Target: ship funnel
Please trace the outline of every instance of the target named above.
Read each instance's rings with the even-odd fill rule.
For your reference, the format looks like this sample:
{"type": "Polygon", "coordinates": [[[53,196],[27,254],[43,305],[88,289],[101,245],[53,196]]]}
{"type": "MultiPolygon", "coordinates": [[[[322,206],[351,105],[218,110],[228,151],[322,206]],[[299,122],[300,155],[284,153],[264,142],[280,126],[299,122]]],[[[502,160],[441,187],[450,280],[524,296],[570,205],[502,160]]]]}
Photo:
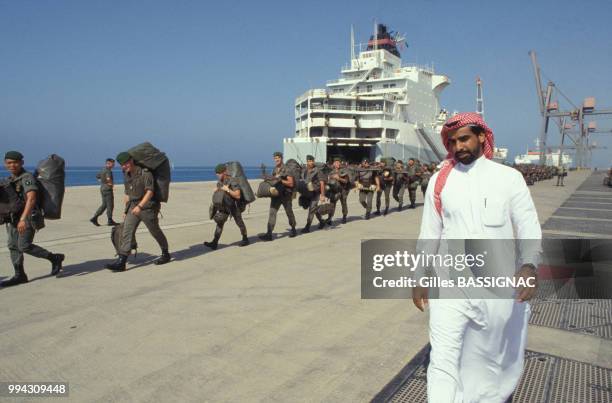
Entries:
{"type": "Polygon", "coordinates": [[[405,43],[405,38],[399,34],[388,31],[386,26],[382,24],[377,24],[376,29],[376,35],[370,36],[370,40],[368,42],[367,50],[383,49],[398,57],[401,57],[398,48],[398,44],[405,43]]]}

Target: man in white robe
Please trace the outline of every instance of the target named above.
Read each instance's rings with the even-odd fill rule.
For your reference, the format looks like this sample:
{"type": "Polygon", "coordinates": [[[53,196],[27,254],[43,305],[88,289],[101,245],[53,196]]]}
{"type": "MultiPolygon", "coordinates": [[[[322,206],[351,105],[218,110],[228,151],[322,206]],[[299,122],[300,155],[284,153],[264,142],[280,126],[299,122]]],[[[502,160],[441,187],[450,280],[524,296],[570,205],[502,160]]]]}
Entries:
{"type": "MultiPolygon", "coordinates": [[[[419,243],[431,252],[447,239],[517,239],[519,252],[518,263],[511,262],[513,272],[517,277],[534,278],[541,253],[541,229],[532,199],[522,175],[514,169],[492,161],[493,147],[493,133],[478,114],[465,113],[449,118],[442,131],[442,139],[449,153],[441,170],[433,175],[426,193],[419,243]]],[[[428,303],[430,315],[429,326],[431,350],[427,376],[428,400],[433,403],[486,402],[505,402],[513,392],[521,376],[530,308],[527,301],[535,295],[535,288],[518,288],[513,299],[478,299],[467,296],[457,299],[445,299],[443,289],[439,298],[429,300],[427,288],[414,288],[413,301],[421,311],[428,303]]]]}

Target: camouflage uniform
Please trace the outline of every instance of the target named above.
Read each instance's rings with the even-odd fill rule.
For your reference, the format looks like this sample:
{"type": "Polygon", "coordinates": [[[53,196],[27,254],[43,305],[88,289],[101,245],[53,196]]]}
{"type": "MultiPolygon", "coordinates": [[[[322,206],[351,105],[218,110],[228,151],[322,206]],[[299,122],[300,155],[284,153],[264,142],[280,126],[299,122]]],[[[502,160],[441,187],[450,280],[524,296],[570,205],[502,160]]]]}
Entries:
{"type": "Polygon", "coordinates": [[[372,203],[374,191],[370,190],[371,186],[376,185],[375,179],[375,175],[374,171],[368,169],[360,168],[357,172],[357,181],[362,187],[359,191],[359,201],[362,206],[366,209],[366,218],[369,218],[372,208],[372,203]]]}
{"type": "Polygon", "coordinates": [[[323,224],[323,219],[321,215],[318,211],[318,205],[321,192],[320,191],[320,183],[323,179],[322,175],[319,169],[316,166],[311,169],[306,168],[302,174],[302,179],[308,184],[312,184],[313,190],[311,194],[310,201],[305,229],[308,230],[310,227],[315,216],[316,216],[320,224],[323,224]]]}
{"type": "Polygon", "coordinates": [[[385,200],[385,209],[384,214],[386,215],[388,212],[390,201],[390,193],[393,187],[394,181],[394,176],[390,168],[383,168],[380,178],[380,182],[381,190],[377,193],[376,202],[377,214],[380,214],[381,200],[382,195],[384,192],[385,200]],[[385,171],[389,171],[389,175],[385,177],[385,171]]]}
{"type": "MultiPolygon", "coordinates": [[[[6,224],[7,234],[7,245],[10,252],[11,261],[14,267],[23,267],[24,258],[23,254],[25,253],[35,257],[49,259],[51,255],[49,251],[33,243],[34,237],[37,230],[44,227],[44,219],[38,206],[35,206],[30,216],[26,218],[26,231],[22,234],[18,234],[17,225],[20,217],[14,217],[10,222],[6,224]]],[[[17,193],[20,199],[25,202],[27,193],[31,191],[39,192],[36,181],[32,174],[24,170],[21,174],[15,177],[11,176],[9,179],[14,185],[17,193]]]]}
{"type": "MultiPolygon", "coordinates": [[[[220,206],[216,206],[217,210],[213,218],[216,223],[216,227],[213,242],[218,242],[222,233],[224,225],[227,220],[230,216],[234,218],[236,224],[239,228],[242,236],[247,237],[247,230],[241,215],[241,208],[239,204],[239,200],[233,198],[228,194],[224,194],[224,201],[220,206]]],[[[241,188],[237,179],[228,176],[222,181],[217,182],[217,192],[224,192],[221,188],[226,185],[233,191],[241,188]]]]}
{"type": "MultiPolygon", "coordinates": [[[[276,218],[278,211],[282,205],[287,215],[289,223],[292,229],[294,229],[296,225],[296,220],[292,208],[292,203],[293,189],[289,188],[283,186],[283,190],[278,197],[272,197],[270,201],[269,218],[267,228],[269,234],[271,234],[276,224],[276,218]]],[[[283,164],[279,167],[275,167],[272,174],[279,178],[286,177],[288,173],[283,164]]]]}
{"type": "MultiPolygon", "coordinates": [[[[55,254],[33,243],[35,234],[37,230],[44,228],[44,218],[37,204],[32,209],[30,216],[24,218],[26,227],[24,233],[19,233],[18,226],[23,210],[17,214],[13,214],[6,224],[7,238],[7,244],[10,254],[10,258],[14,268],[15,275],[11,278],[1,282],[0,287],[12,286],[27,282],[28,280],[24,267],[24,253],[32,256],[49,260],[52,264],[52,269],[51,274],[56,276],[62,268],[63,254],[55,254]]],[[[12,176],[9,178],[10,186],[14,186],[17,195],[25,207],[27,197],[27,193],[39,191],[36,181],[32,174],[24,170],[17,176],[12,176]]]]}
{"type": "Polygon", "coordinates": [[[403,199],[406,188],[408,184],[406,175],[403,172],[403,167],[400,168],[396,167],[393,173],[395,177],[393,185],[393,198],[398,202],[399,206],[398,206],[401,211],[403,204],[403,199]]]}
{"type": "Polygon", "coordinates": [[[417,176],[418,168],[415,162],[415,164],[411,166],[407,166],[406,170],[407,172],[406,176],[408,177],[408,188],[409,196],[411,204],[410,207],[413,208],[416,206],[416,192],[418,188],[419,184],[419,177],[417,176]]]}
{"type": "Polygon", "coordinates": [[[337,201],[340,200],[342,209],[343,221],[345,221],[348,214],[348,207],[347,200],[348,194],[350,190],[350,184],[349,180],[348,173],[344,168],[336,169],[334,168],[330,175],[338,175],[342,178],[347,180],[346,185],[338,181],[338,186],[339,184],[341,190],[338,197],[331,202],[333,206],[333,211],[329,218],[330,221],[333,217],[335,212],[337,201]]]}
{"type": "Polygon", "coordinates": [[[119,247],[119,254],[126,256],[130,254],[131,250],[132,240],[141,221],[143,222],[162,250],[167,253],[168,247],[168,243],[166,238],[159,225],[159,221],[158,217],[161,207],[159,202],[155,200],[155,196],[141,207],[143,207],[138,216],[133,214],[132,210],[143,198],[147,190],[154,191],[154,178],[152,173],[145,168],[134,166],[132,173],[124,173],[124,180],[125,192],[129,200],[126,206],[126,215],[123,226],[123,230],[119,247]]]}
{"type": "Polygon", "coordinates": [[[114,196],[113,187],[108,184],[109,179],[113,184],[113,174],[111,169],[105,167],[96,177],[101,181],[100,193],[101,192],[102,203],[95,213],[92,219],[96,220],[100,216],[106,211],[107,217],[109,223],[113,222],[114,196]]]}

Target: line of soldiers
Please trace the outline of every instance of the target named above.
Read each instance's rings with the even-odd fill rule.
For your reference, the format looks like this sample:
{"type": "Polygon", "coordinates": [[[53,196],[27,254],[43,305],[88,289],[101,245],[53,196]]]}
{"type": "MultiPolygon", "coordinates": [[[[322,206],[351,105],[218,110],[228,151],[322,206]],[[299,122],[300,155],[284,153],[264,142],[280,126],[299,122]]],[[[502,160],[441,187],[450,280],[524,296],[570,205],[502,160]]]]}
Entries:
{"type": "Polygon", "coordinates": [[[373,196],[376,192],[376,215],[381,215],[381,202],[384,194],[385,208],[382,214],[387,215],[389,210],[391,194],[398,203],[398,210],[401,211],[403,207],[404,193],[408,191],[410,204],[409,208],[416,208],[416,193],[420,185],[424,196],[431,176],[437,171],[437,165],[433,163],[426,165],[411,157],[405,167],[402,161],[389,161],[385,159],[371,165],[365,157],[361,164],[356,170],[356,187],[359,191],[359,201],[366,211],[364,219],[369,219],[371,214],[373,196]]]}
{"type": "MultiPolygon", "coordinates": [[[[429,179],[437,169],[435,164],[421,165],[414,159],[410,159],[405,168],[402,161],[396,161],[393,167],[387,167],[386,161],[370,165],[368,159],[363,159],[360,166],[355,167],[344,164],[340,158],[334,158],[332,165],[319,166],[312,155],[306,156],[306,165],[299,174],[283,163],[283,155],[279,152],[273,153],[274,165],[271,175],[266,176],[263,180],[271,180],[278,194],[274,197],[270,197],[269,217],[266,232],[258,237],[264,241],[272,241],[278,212],[282,205],[287,216],[290,227],[289,238],[297,235],[295,215],[293,209],[293,200],[299,192],[299,205],[307,210],[306,224],[301,233],[309,233],[316,217],[319,229],[332,225],[338,201],[340,202],[342,215],[341,223],[347,223],[348,207],[347,199],[350,191],[355,188],[359,193],[359,200],[365,211],[364,219],[370,219],[374,194],[376,194],[377,215],[381,215],[381,201],[384,194],[385,204],[384,215],[388,214],[391,194],[399,204],[399,210],[402,210],[404,193],[408,190],[411,208],[416,208],[416,193],[420,185],[424,195],[429,179]]],[[[247,231],[241,216],[241,209],[237,207],[229,207],[222,213],[226,216],[221,222],[216,220],[217,226],[213,240],[204,244],[216,250],[225,220],[230,216],[233,217],[243,236],[242,246],[248,245],[247,231]]],[[[217,187],[234,199],[234,204],[240,203],[240,185],[227,177],[224,164],[219,164],[216,169],[219,180],[217,187]]]]}
{"type": "Polygon", "coordinates": [[[567,172],[566,167],[546,166],[531,164],[524,164],[516,165],[516,163],[513,167],[522,173],[527,185],[534,185],[536,182],[550,179],[556,176],[558,177],[557,186],[564,186],[563,181],[564,177],[567,176],[567,172]]]}
{"type": "MultiPolygon", "coordinates": [[[[358,189],[360,202],[366,211],[365,218],[370,219],[373,196],[376,192],[376,214],[381,215],[381,198],[385,195],[385,215],[389,212],[390,193],[397,202],[401,211],[405,189],[409,191],[410,205],[414,209],[418,185],[425,192],[428,179],[435,170],[435,165],[422,167],[412,158],[405,168],[401,161],[396,161],[393,168],[387,167],[386,162],[370,164],[366,158],[359,167],[349,166],[336,157],[330,167],[316,165],[314,156],[308,156],[306,165],[299,178],[284,165],[282,153],[276,152],[273,156],[275,165],[271,176],[277,180],[279,193],[277,197],[271,197],[267,230],[259,239],[271,241],[278,211],[282,205],[287,215],[290,227],[289,237],[297,236],[295,215],[291,206],[301,184],[301,203],[308,210],[306,226],[300,232],[308,233],[316,216],[320,230],[327,225],[332,226],[338,200],[341,205],[342,223],[347,223],[348,209],[347,198],[351,189],[358,189]]],[[[112,271],[125,271],[128,257],[135,248],[135,232],[142,221],[161,248],[161,255],[153,262],[158,265],[168,263],[171,259],[167,238],[159,226],[160,202],[156,199],[153,173],[137,164],[128,152],[120,152],[116,158],[124,174],[124,206],[123,223],[119,224],[113,220],[114,200],[114,180],[112,172],[116,160],[107,158],[104,168],[97,176],[101,183],[100,190],[102,203],[89,222],[99,227],[98,218],[106,212],[108,225],[113,227],[113,237],[117,233],[116,251],[118,259],[104,266],[112,271]]],[[[5,154],[5,167],[10,174],[9,181],[23,207],[6,222],[9,249],[15,272],[13,277],[0,283],[3,287],[26,283],[28,279],[23,266],[23,253],[49,260],[52,266],[51,275],[57,275],[61,270],[65,255],[49,252],[33,243],[35,232],[44,227],[44,218],[38,205],[37,183],[32,174],[24,170],[23,155],[15,150],[5,154]]],[[[225,198],[213,215],[216,225],[213,241],[203,243],[209,248],[216,249],[226,221],[232,216],[242,235],[241,247],[249,244],[246,227],[241,215],[245,207],[240,182],[228,174],[226,164],[219,164],[215,169],[218,179],[216,197],[225,198]]]]}
{"type": "MultiPolygon", "coordinates": [[[[360,166],[356,167],[343,163],[341,157],[334,158],[329,172],[325,175],[320,167],[315,165],[315,158],[309,154],[306,159],[307,163],[301,178],[297,179],[287,173],[284,167],[282,153],[276,151],[273,155],[275,165],[272,176],[280,179],[281,194],[271,199],[268,227],[262,240],[271,240],[277,214],[281,206],[286,210],[291,229],[290,238],[297,235],[295,218],[292,207],[292,201],[298,179],[312,185],[313,189],[308,196],[303,196],[308,204],[308,213],[306,227],[300,232],[308,233],[316,216],[321,230],[326,224],[332,226],[337,202],[340,201],[342,210],[342,223],[346,223],[348,214],[347,198],[351,188],[359,189],[359,201],[366,210],[365,218],[370,219],[374,194],[376,194],[376,215],[381,215],[382,196],[384,195],[385,205],[383,215],[388,215],[391,195],[399,203],[398,210],[402,211],[404,194],[408,190],[411,209],[416,207],[416,191],[420,185],[424,195],[430,177],[436,170],[436,164],[422,165],[417,160],[410,158],[405,168],[402,161],[395,161],[393,167],[387,165],[387,159],[371,164],[367,158],[363,159],[360,166]],[[324,221],[318,205],[325,203],[328,184],[331,191],[329,196],[328,218],[324,221]]],[[[246,228],[242,219],[240,210],[241,190],[238,181],[227,173],[227,167],[223,164],[218,164],[214,170],[218,178],[217,188],[222,190],[236,203],[224,203],[229,206],[228,211],[217,211],[213,218],[217,224],[213,240],[204,244],[212,249],[216,249],[225,223],[229,217],[233,217],[242,234],[241,247],[249,244],[246,228]]],[[[109,226],[119,225],[113,220],[114,198],[114,182],[112,170],[116,160],[108,158],[103,169],[97,176],[101,184],[100,189],[102,203],[91,219],[92,224],[99,226],[98,219],[106,211],[109,226]]],[[[141,198],[142,190],[131,199],[141,198]]],[[[129,170],[126,175],[131,176],[129,170]]]]}

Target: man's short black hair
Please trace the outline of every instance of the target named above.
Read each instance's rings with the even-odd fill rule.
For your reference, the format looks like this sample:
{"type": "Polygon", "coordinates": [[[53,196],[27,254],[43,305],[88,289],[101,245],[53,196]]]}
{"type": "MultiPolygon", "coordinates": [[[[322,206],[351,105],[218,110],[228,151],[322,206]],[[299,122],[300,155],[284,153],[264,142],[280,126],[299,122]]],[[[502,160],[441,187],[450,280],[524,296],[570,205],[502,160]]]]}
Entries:
{"type": "Polygon", "coordinates": [[[115,160],[112,158],[108,158],[107,157],[106,162],[113,162],[114,164],[115,160]]]}

